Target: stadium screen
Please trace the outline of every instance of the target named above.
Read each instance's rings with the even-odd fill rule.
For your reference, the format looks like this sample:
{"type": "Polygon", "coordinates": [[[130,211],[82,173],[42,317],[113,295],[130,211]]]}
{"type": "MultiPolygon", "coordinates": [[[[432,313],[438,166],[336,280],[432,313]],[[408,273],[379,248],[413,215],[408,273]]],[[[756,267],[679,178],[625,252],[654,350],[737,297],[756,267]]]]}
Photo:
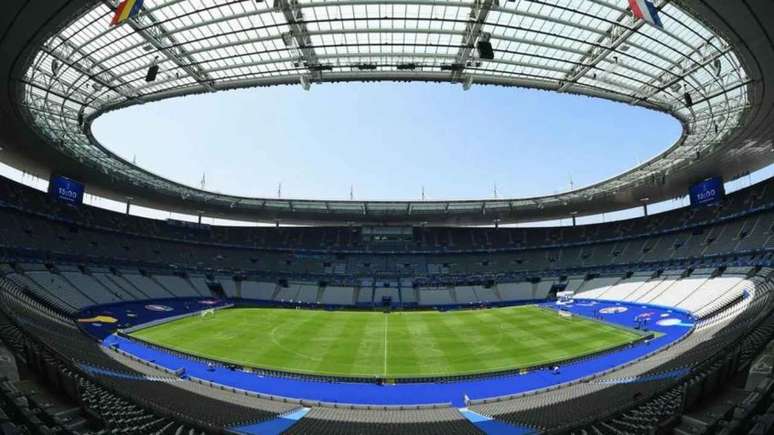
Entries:
{"type": "Polygon", "coordinates": [[[691,205],[693,206],[709,204],[719,200],[725,195],[723,180],[719,177],[713,177],[702,181],[691,186],[689,193],[691,205]]]}
{"type": "Polygon", "coordinates": [[[49,187],[49,194],[54,198],[69,204],[78,205],[83,204],[84,186],[83,184],[62,176],[55,176],[50,180],[49,187]]]}

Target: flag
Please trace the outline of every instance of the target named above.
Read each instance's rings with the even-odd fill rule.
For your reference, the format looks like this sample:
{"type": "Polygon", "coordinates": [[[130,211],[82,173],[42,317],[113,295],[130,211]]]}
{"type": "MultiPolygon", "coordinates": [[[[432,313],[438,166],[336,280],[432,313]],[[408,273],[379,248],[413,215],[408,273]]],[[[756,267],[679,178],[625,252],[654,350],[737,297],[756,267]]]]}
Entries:
{"type": "Polygon", "coordinates": [[[123,0],[118,6],[115,12],[115,14],[111,22],[111,26],[115,26],[121,24],[127,20],[139,14],[142,8],[143,0],[123,0]]]}
{"type": "Polygon", "coordinates": [[[663,29],[663,25],[659,16],[658,11],[652,1],[648,0],[629,0],[630,7],[635,17],[639,18],[656,27],[663,29]]]}

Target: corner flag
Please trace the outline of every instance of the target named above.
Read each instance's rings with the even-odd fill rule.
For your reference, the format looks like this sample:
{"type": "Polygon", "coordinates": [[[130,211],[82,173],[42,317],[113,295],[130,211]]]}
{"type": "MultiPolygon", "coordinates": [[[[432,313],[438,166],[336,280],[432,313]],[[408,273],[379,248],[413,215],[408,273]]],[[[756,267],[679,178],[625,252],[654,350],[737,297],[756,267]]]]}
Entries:
{"type": "Polygon", "coordinates": [[[658,11],[652,1],[648,0],[629,0],[630,7],[635,17],[639,18],[656,27],[663,29],[663,25],[659,16],[658,11]]]}
{"type": "Polygon", "coordinates": [[[111,22],[111,26],[115,26],[121,24],[127,20],[139,14],[142,8],[143,0],[123,0],[118,6],[115,12],[115,14],[111,22]]]}

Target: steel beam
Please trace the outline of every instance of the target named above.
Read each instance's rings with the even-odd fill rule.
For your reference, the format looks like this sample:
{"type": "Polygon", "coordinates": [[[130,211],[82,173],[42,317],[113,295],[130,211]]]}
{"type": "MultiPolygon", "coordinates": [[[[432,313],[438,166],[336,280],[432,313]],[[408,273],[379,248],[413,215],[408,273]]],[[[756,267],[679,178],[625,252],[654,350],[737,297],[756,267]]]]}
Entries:
{"type": "Polygon", "coordinates": [[[283,38],[286,46],[294,46],[297,51],[298,59],[312,74],[313,79],[321,71],[313,69],[320,65],[318,57],[312,45],[310,33],[304,21],[303,13],[299,5],[297,0],[274,0],[273,7],[274,11],[282,13],[290,29],[290,33],[283,38]]]}
{"type": "Polygon", "coordinates": [[[577,66],[575,67],[560,80],[561,84],[558,92],[565,92],[598,65],[606,59],[628,40],[629,37],[637,32],[645,24],[641,20],[634,22],[631,28],[624,25],[624,21],[633,18],[628,10],[619,14],[615,21],[595,42],[582,58],[577,66]]]}
{"type": "Polygon", "coordinates": [[[486,21],[488,15],[492,8],[499,6],[498,0],[475,0],[471,6],[470,13],[463,38],[462,45],[455,58],[454,64],[462,68],[454,68],[451,73],[453,82],[462,80],[463,72],[469,61],[474,57],[473,53],[476,43],[482,35],[482,29],[486,21]]]}
{"type": "MultiPolygon", "coordinates": [[[[176,38],[166,30],[164,25],[154,16],[152,11],[144,7],[141,12],[135,18],[130,18],[127,22],[135,31],[139,35],[154,47],[166,58],[172,62],[184,71],[198,83],[208,91],[214,91],[214,80],[202,69],[198,66],[198,62],[192,57],[187,52],[176,38]]],[[[117,2],[109,2],[112,9],[115,9],[117,2]]]]}

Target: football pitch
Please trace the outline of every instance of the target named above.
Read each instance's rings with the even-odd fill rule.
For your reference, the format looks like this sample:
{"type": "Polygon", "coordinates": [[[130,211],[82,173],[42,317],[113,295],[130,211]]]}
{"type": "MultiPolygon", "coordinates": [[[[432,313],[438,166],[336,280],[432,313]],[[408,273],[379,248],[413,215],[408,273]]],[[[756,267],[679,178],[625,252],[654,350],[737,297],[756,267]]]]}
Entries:
{"type": "Polygon", "coordinates": [[[298,373],[347,377],[371,377],[394,378],[466,375],[530,367],[578,357],[635,341],[640,337],[635,331],[579,317],[563,318],[557,312],[533,306],[519,306],[484,310],[400,312],[395,313],[254,308],[225,309],[207,317],[193,316],[136,331],[130,336],[179,352],[243,366],[298,373]]]}

